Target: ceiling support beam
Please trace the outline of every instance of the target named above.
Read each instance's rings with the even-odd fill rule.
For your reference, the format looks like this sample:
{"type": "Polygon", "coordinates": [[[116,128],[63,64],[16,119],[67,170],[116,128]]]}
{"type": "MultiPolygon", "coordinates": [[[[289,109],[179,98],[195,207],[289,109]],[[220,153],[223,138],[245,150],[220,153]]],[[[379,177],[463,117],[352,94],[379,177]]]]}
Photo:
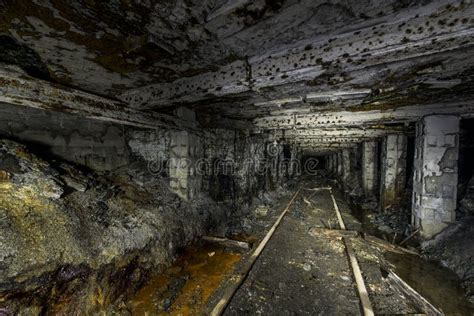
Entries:
{"type": "Polygon", "coordinates": [[[335,143],[354,143],[361,142],[374,139],[375,138],[353,137],[324,137],[322,138],[318,137],[316,138],[301,138],[287,139],[283,139],[280,141],[287,143],[293,144],[293,143],[297,144],[306,143],[314,144],[335,143]]]}
{"type": "MultiPolygon", "coordinates": [[[[221,67],[217,70],[185,78],[181,78],[173,82],[156,84],[127,91],[120,98],[135,108],[150,108],[171,105],[175,103],[192,102],[247,92],[259,92],[263,89],[280,85],[296,84],[304,87],[304,82],[309,83],[329,70],[343,66],[345,72],[358,71],[378,65],[384,65],[464,48],[471,47],[474,39],[474,29],[471,17],[474,15],[474,4],[466,3],[447,6],[444,1],[434,1],[424,6],[410,10],[390,21],[386,21],[350,32],[320,36],[310,41],[304,41],[290,47],[283,47],[276,51],[244,60],[239,60],[221,67]]],[[[328,96],[312,95],[317,101],[328,96]]],[[[299,100],[298,96],[288,100],[295,103],[299,100]]]]}
{"type": "Polygon", "coordinates": [[[161,128],[184,129],[189,130],[185,122],[172,116],[163,114],[144,112],[128,108],[124,103],[112,100],[84,92],[60,86],[33,78],[6,68],[0,68],[0,102],[21,106],[53,111],[74,114],[91,119],[131,126],[142,128],[150,128],[152,129],[161,128]]]}
{"type": "Polygon", "coordinates": [[[426,115],[441,114],[450,114],[459,115],[462,117],[474,117],[474,100],[463,101],[443,104],[418,105],[402,107],[391,109],[364,111],[349,111],[327,112],[289,116],[275,116],[259,118],[253,120],[256,126],[263,129],[289,129],[293,128],[300,129],[339,127],[358,127],[379,124],[413,122],[426,115]]]}
{"type": "Polygon", "coordinates": [[[347,137],[349,138],[353,137],[370,138],[378,138],[383,137],[388,134],[407,133],[410,131],[405,128],[396,128],[392,127],[388,128],[366,128],[366,129],[354,127],[355,128],[330,128],[302,129],[294,129],[278,130],[271,134],[274,139],[293,139],[316,138],[332,138],[336,137],[341,138],[347,137]]]}
{"type": "Polygon", "coordinates": [[[346,143],[342,144],[338,143],[329,143],[319,144],[303,143],[299,143],[301,144],[296,144],[297,148],[304,149],[335,149],[354,148],[358,146],[358,144],[356,143],[346,143]]]}

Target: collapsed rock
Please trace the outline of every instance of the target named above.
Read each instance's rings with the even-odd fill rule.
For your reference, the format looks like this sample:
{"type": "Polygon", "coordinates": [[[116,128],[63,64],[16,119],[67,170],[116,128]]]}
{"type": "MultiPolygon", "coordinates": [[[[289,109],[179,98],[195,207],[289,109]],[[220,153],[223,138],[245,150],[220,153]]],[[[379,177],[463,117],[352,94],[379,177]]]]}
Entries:
{"type": "Polygon", "coordinates": [[[461,219],[460,221],[444,230],[441,234],[437,235],[434,239],[423,244],[424,254],[427,259],[440,261],[445,266],[454,271],[462,281],[468,297],[471,302],[474,302],[474,216],[469,216],[461,219]]]}
{"type": "Polygon", "coordinates": [[[56,313],[83,313],[88,314],[122,306],[114,303],[136,289],[143,281],[148,271],[162,268],[172,261],[176,249],[187,244],[213,227],[224,221],[224,211],[202,195],[190,204],[182,201],[169,191],[167,186],[159,181],[149,181],[147,186],[138,185],[127,173],[103,176],[91,173],[86,175],[72,166],[62,163],[56,168],[32,154],[23,146],[12,141],[0,140],[0,309],[13,314],[27,310],[56,313]]]}

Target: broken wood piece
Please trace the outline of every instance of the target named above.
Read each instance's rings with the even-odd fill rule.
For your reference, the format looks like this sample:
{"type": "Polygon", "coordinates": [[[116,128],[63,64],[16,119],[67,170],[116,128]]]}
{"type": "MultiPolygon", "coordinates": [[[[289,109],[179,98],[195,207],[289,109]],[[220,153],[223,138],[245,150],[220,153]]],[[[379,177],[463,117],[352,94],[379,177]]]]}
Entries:
{"type": "Polygon", "coordinates": [[[420,231],[421,227],[418,228],[407,237],[403,240],[401,241],[399,245],[401,246],[402,245],[406,243],[407,242],[412,238],[420,231]]]}
{"type": "Polygon", "coordinates": [[[392,244],[391,242],[392,245],[395,244],[396,239],[397,235],[397,232],[395,232],[392,240],[392,244]]]}
{"type": "Polygon", "coordinates": [[[310,228],[309,233],[310,235],[316,237],[336,238],[340,238],[345,237],[350,238],[357,237],[359,233],[356,231],[348,230],[330,229],[314,227],[316,228],[310,228]]]}
{"type": "Polygon", "coordinates": [[[311,202],[306,199],[307,198],[303,198],[303,201],[309,206],[311,206],[311,202]]]}
{"type": "Polygon", "coordinates": [[[344,230],[346,229],[343,219],[338,206],[335,198],[332,192],[332,188],[330,188],[330,192],[333,203],[336,213],[337,218],[341,229],[344,230]]]}
{"type": "Polygon", "coordinates": [[[388,273],[388,279],[404,293],[408,297],[412,299],[419,307],[424,312],[429,315],[444,315],[444,313],[433,305],[415,290],[402,279],[394,272],[389,270],[388,273]]]}
{"type": "Polygon", "coordinates": [[[333,188],[329,187],[315,187],[317,188],[307,189],[305,190],[314,191],[319,191],[326,190],[330,190],[333,188]]]}
{"type": "Polygon", "coordinates": [[[251,244],[247,242],[239,241],[221,237],[209,236],[205,236],[201,239],[207,242],[214,243],[230,248],[238,248],[247,250],[251,249],[251,244]]]}
{"type": "Polygon", "coordinates": [[[386,241],[371,235],[367,234],[363,234],[363,238],[367,241],[380,247],[386,250],[387,251],[393,252],[401,254],[408,254],[415,255],[419,256],[419,253],[415,251],[404,248],[396,245],[392,245],[392,244],[386,241]]]}

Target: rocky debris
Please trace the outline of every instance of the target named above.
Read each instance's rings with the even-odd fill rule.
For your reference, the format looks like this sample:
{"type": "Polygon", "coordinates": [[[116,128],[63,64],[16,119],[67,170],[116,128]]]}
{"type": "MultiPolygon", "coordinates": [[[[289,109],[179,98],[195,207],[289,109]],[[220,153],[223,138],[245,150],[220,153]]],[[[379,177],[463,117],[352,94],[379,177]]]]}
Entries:
{"type": "Polygon", "coordinates": [[[377,213],[370,217],[372,222],[380,231],[391,234],[396,232],[399,235],[408,235],[409,233],[410,225],[407,223],[410,223],[410,217],[411,211],[405,208],[391,207],[384,210],[383,212],[377,213]]]}
{"type": "Polygon", "coordinates": [[[224,235],[230,236],[243,235],[255,236],[263,231],[265,231],[273,224],[275,215],[279,213],[279,208],[275,204],[275,202],[280,200],[284,195],[288,194],[288,187],[292,187],[292,183],[285,183],[284,185],[280,186],[275,190],[270,192],[261,192],[257,197],[252,199],[252,203],[248,207],[241,210],[241,215],[233,217],[231,225],[229,226],[224,235]]]}
{"type": "Polygon", "coordinates": [[[80,192],[84,192],[88,189],[89,183],[92,179],[79,170],[72,168],[70,165],[62,163],[59,168],[62,172],[59,177],[63,182],[67,186],[75,190],[80,192]]]}
{"type": "Polygon", "coordinates": [[[349,196],[353,198],[357,198],[363,196],[363,186],[361,182],[361,172],[359,171],[353,171],[347,178],[344,182],[344,188],[346,192],[349,196]]]}
{"type": "Polygon", "coordinates": [[[263,217],[267,216],[268,212],[269,212],[269,208],[268,207],[264,205],[261,205],[256,208],[255,208],[254,212],[257,218],[258,217],[263,217]]]}
{"type": "Polygon", "coordinates": [[[424,250],[423,253],[427,259],[440,261],[442,265],[447,267],[452,270],[461,278],[469,300],[474,303],[474,216],[467,216],[455,224],[450,226],[432,240],[426,242],[422,244],[424,250]]]}
{"type": "Polygon", "coordinates": [[[125,169],[119,174],[101,175],[83,172],[72,166],[61,162],[57,168],[30,153],[25,146],[6,140],[0,140],[0,309],[12,314],[28,312],[38,310],[44,313],[80,313],[89,314],[101,311],[120,311],[120,302],[142,284],[150,270],[158,270],[167,265],[173,260],[176,249],[187,244],[210,229],[224,222],[224,211],[206,197],[200,195],[190,203],[184,202],[171,192],[163,182],[146,180],[147,186],[138,185],[125,169]]]}
{"type": "Polygon", "coordinates": [[[459,202],[457,215],[458,214],[463,215],[474,215],[474,177],[470,179],[470,180],[467,184],[465,190],[465,194],[459,202]]]}

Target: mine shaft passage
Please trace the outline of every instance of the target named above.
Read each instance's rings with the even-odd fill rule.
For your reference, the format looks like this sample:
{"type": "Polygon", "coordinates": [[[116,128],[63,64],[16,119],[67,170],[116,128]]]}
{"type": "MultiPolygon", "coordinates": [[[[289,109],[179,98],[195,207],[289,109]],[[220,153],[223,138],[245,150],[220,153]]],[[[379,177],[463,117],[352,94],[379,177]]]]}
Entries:
{"type": "Polygon", "coordinates": [[[474,315],[474,1],[466,0],[300,0],[296,0],[39,1],[0,1],[0,316],[35,315],[380,315],[391,314],[474,315]]]}

